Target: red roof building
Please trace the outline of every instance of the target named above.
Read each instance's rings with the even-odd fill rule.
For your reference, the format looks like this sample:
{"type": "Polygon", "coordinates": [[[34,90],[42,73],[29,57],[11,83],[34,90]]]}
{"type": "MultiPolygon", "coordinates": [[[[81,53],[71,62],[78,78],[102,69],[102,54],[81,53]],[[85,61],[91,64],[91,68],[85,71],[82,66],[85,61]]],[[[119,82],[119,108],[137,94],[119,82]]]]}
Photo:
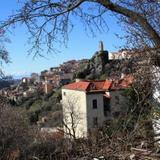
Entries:
{"type": "Polygon", "coordinates": [[[88,80],[77,80],[76,82],[68,84],[63,86],[62,91],[62,97],[63,115],[63,119],[66,124],[66,126],[64,126],[64,133],[68,133],[66,135],[68,138],[68,135],[73,134],[77,137],[87,137],[89,131],[96,127],[101,127],[107,120],[112,118],[113,117],[117,118],[122,111],[127,110],[128,102],[127,96],[124,93],[124,89],[128,88],[133,82],[133,76],[129,75],[128,75],[118,80],[96,80],[92,81],[88,80]],[[72,133],[72,123],[77,125],[76,126],[76,130],[72,133]]]}
{"type": "Polygon", "coordinates": [[[76,90],[90,92],[103,91],[112,90],[116,90],[128,88],[133,82],[133,77],[134,76],[129,75],[125,76],[121,79],[117,80],[113,81],[115,80],[96,80],[98,81],[81,80],[77,82],[71,83],[66,85],[65,84],[63,88],[65,89],[76,90]]]}

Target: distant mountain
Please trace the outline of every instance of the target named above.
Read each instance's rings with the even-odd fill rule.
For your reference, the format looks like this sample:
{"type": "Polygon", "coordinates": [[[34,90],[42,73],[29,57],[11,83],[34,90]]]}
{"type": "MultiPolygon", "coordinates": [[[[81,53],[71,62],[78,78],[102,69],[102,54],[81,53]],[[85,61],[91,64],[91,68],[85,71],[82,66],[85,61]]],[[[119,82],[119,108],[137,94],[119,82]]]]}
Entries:
{"type": "Polygon", "coordinates": [[[24,77],[30,77],[31,73],[26,73],[22,74],[14,74],[11,76],[15,79],[22,79],[24,77]]]}

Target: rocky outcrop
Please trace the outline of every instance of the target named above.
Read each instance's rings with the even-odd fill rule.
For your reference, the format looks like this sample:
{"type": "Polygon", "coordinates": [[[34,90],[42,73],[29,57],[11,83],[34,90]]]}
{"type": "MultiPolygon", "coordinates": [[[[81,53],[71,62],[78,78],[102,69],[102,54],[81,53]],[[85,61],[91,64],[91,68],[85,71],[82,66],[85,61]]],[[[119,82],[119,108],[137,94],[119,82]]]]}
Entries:
{"type": "Polygon", "coordinates": [[[105,67],[105,66],[108,62],[108,52],[106,51],[99,51],[101,52],[96,52],[94,55],[89,61],[86,65],[77,72],[76,77],[79,78],[93,79],[97,77],[98,77],[103,74],[105,67]]]}
{"type": "Polygon", "coordinates": [[[109,60],[108,51],[105,51],[101,50],[97,52],[96,52],[86,65],[80,68],[77,72],[75,76],[75,78],[90,79],[104,79],[108,77],[120,77],[122,73],[126,74],[133,73],[133,63],[131,59],[111,60],[109,60]]]}

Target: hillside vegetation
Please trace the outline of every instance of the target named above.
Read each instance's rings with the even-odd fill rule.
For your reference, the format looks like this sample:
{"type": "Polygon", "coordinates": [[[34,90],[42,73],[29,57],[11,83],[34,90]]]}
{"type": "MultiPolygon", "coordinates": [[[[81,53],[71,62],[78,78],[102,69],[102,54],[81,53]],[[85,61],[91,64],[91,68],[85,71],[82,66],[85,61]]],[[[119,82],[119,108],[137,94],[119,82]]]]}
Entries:
{"type": "MultiPolygon", "coordinates": [[[[36,93],[34,94],[30,97],[25,97],[19,101],[15,102],[17,103],[11,104],[15,107],[21,108],[24,112],[25,111],[29,118],[31,124],[35,124],[40,118],[41,117],[47,116],[48,114],[54,112],[63,110],[62,109],[62,107],[60,103],[61,97],[61,91],[60,89],[56,89],[58,90],[52,92],[48,94],[42,94],[36,93]]],[[[60,118],[59,123],[61,120],[60,118]]],[[[56,125],[56,122],[55,123],[56,125]]]]}

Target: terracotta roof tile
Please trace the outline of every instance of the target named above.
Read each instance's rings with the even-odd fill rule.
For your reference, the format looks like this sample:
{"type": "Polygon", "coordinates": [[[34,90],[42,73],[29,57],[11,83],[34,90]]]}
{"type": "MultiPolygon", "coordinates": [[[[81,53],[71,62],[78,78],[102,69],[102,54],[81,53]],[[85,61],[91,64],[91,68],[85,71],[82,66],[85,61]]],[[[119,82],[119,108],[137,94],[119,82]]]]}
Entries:
{"type": "Polygon", "coordinates": [[[90,83],[91,82],[87,82],[83,81],[81,82],[75,82],[70,84],[64,85],[64,87],[62,88],[74,90],[79,90],[86,91],[90,83]]]}
{"type": "Polygon", "coordinates": [[[112,85],[112,81],[108,80],[106,80],[103,86],[103,89],[109,89],[112,85]]]}
{"type": "Polygon", "coordinates": [[[129,87],[133,82],[133,76],[127,75],[129,76],[126,76],[122,79],[115,81],[107,80],[91,81],[86,81],[88,80],[84,81],[76,82],[69,84],[68,84],[63,87],[65,89],[77,90],[86,91],[105,91],[109,89],[115,89],[115,90],[119,89],[123,89],[129,87]]]}
{"type": "Polygon", "coordinates": [[[93,91],[100,90],[98,91],[102,90],[106,90],[110,88],[112,82],[108,80],[103,80],[99,81],[87,81],[75,82],[64,86],[63,88],[67,89],[76,90],[89,91],[93,91]]]}

